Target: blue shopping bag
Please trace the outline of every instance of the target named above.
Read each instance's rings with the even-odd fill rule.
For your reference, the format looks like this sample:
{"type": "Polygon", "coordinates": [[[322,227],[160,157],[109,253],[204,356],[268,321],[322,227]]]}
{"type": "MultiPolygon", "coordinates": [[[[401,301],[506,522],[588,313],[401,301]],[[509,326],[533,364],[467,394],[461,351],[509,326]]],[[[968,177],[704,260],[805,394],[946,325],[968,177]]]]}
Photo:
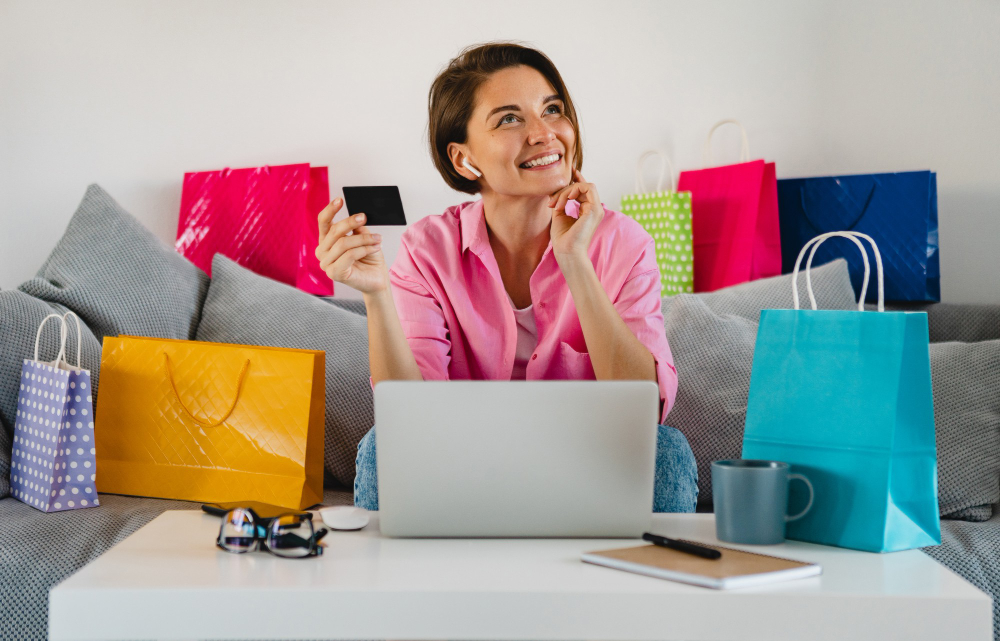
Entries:
{"type": "MultiPolygon", "coordinates": [[[[790,273],[799,251],[814,236],[831,231],[856,231],[872,236],[883,251],[885,275],[885,298],[891,301],[940,301],[940,279],[936,174],[930,171],[787,179],[777,180],[782,253],[782,273],[790,273]]],[[[851,255],[848,259],[853,284],[856,292],[860,291],[862,276],[862,260],[851,255]]],[[[826,246],[816,254],[821,264],[840,257],[833,246],[826,246]]],[[[869,291],[868,302],[875,302],[874,292],[869,291]]]]}
{"type": "MultiPolygon", "coordinates": [[[[793,471],[808,476],[815,489],[814,507],[802,518],[787,524],[787,538],[874,552],[887,552],[941,544],[937,497],[937,467],[927,319],[924,312],[884,312],[882,259],[875,243],[867,234],[835,232],[821,235],[802,248],[793,269],[793,289],[803,255],[812,248],[805,272],[812,310],[799,310],[797,290],[793,290],[793,310],[764,310],[761,315],[752,367],[742,457],[790,462],[793,471]],[[846,236],[865,251],[858,238],[871,241],[879,271],[878,312],[854,311],[817,310],[809,276],[809,265],[820,243],[833,236],[846,236]]],[[[868,285],[869,263],[865,253],[861,300],[868,285]]],[[[799,499],[792,493],[789,509],[799,510],[799,499]]]]}

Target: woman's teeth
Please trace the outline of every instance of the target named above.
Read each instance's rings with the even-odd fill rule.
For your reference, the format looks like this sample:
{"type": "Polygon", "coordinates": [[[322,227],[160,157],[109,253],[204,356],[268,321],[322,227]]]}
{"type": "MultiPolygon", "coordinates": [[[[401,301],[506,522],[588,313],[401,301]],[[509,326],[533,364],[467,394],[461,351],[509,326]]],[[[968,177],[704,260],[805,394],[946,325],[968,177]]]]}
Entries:
{"type": "Polygon", "coordinates": [[[536,159],[520,164],[521,168],[530,168],[544,165],[548,165],[558,161],[562,157],[558,154],[554,154],[536,159]]]}

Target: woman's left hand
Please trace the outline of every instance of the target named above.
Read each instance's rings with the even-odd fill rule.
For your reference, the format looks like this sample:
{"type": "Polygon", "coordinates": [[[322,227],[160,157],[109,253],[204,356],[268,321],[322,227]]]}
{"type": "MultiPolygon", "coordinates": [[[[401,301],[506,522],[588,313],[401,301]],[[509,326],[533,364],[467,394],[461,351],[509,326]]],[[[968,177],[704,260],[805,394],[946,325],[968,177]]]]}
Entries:
{"type": "Polygon", "coordinates": [[[574,182],[553,194],[549,198],[548,205],[552,211],[550,237],[554,255],[560,264],[565,259],[587,258],[589,247],[595,231],[604,216],[604,209],[595,185],[587,182],[579,171],[573,169],[574,182]],[[578,218],[573,218],[565,213],[566,202],[575,199],[580,205],[578,218]]]}

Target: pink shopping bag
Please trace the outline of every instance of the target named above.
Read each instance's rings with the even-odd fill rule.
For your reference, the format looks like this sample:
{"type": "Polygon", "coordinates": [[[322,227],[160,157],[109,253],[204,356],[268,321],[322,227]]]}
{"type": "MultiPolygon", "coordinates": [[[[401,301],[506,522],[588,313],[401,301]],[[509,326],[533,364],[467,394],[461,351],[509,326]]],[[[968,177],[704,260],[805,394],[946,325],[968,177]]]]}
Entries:
{"type": "Polygon", "coordinates": [[[333,283],[321,269],[314,253],[318,242],[317,215],[330,202],[327,167],[312,167],[308,164],[286,165],[185,173],[176,243],[176,250],[210,275],[213,255],[220,253],[257,273],[317,295],[333,295],[333,283]]]}
{"type": "MultiPolygon", "coordinates": [[[[762,160],[750,161],[748,142],[745,131],[740,124],[743,140],[741,163],[681,172],[677,190],[691,192],[695,292],[710,291],[748,281],[781,274],[781,250],[775,165],[762,160]]],[[[739,122],[726,119],[713,127],[706,142],[705,165],[709,164],[710,136],[723,124],[739,122]]]]}

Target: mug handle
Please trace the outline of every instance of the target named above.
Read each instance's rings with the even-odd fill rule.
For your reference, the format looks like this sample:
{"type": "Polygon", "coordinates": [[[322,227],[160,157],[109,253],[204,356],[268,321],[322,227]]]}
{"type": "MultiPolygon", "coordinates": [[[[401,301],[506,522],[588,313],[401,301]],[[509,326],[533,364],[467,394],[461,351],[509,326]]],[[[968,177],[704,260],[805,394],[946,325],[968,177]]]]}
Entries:
{"type": "Polygon", "coordinates": [[[800,480],[805,483],[809,491],[809,499],[806,507],[797,514],[793,516],[785,516],[785,521],[788,522],[797,520],[805,516],[812,507],[814,499],[814,489],[810,481],[805,476],[794,473],[789,475],[789,481],[794,480],[800,480]]]}

